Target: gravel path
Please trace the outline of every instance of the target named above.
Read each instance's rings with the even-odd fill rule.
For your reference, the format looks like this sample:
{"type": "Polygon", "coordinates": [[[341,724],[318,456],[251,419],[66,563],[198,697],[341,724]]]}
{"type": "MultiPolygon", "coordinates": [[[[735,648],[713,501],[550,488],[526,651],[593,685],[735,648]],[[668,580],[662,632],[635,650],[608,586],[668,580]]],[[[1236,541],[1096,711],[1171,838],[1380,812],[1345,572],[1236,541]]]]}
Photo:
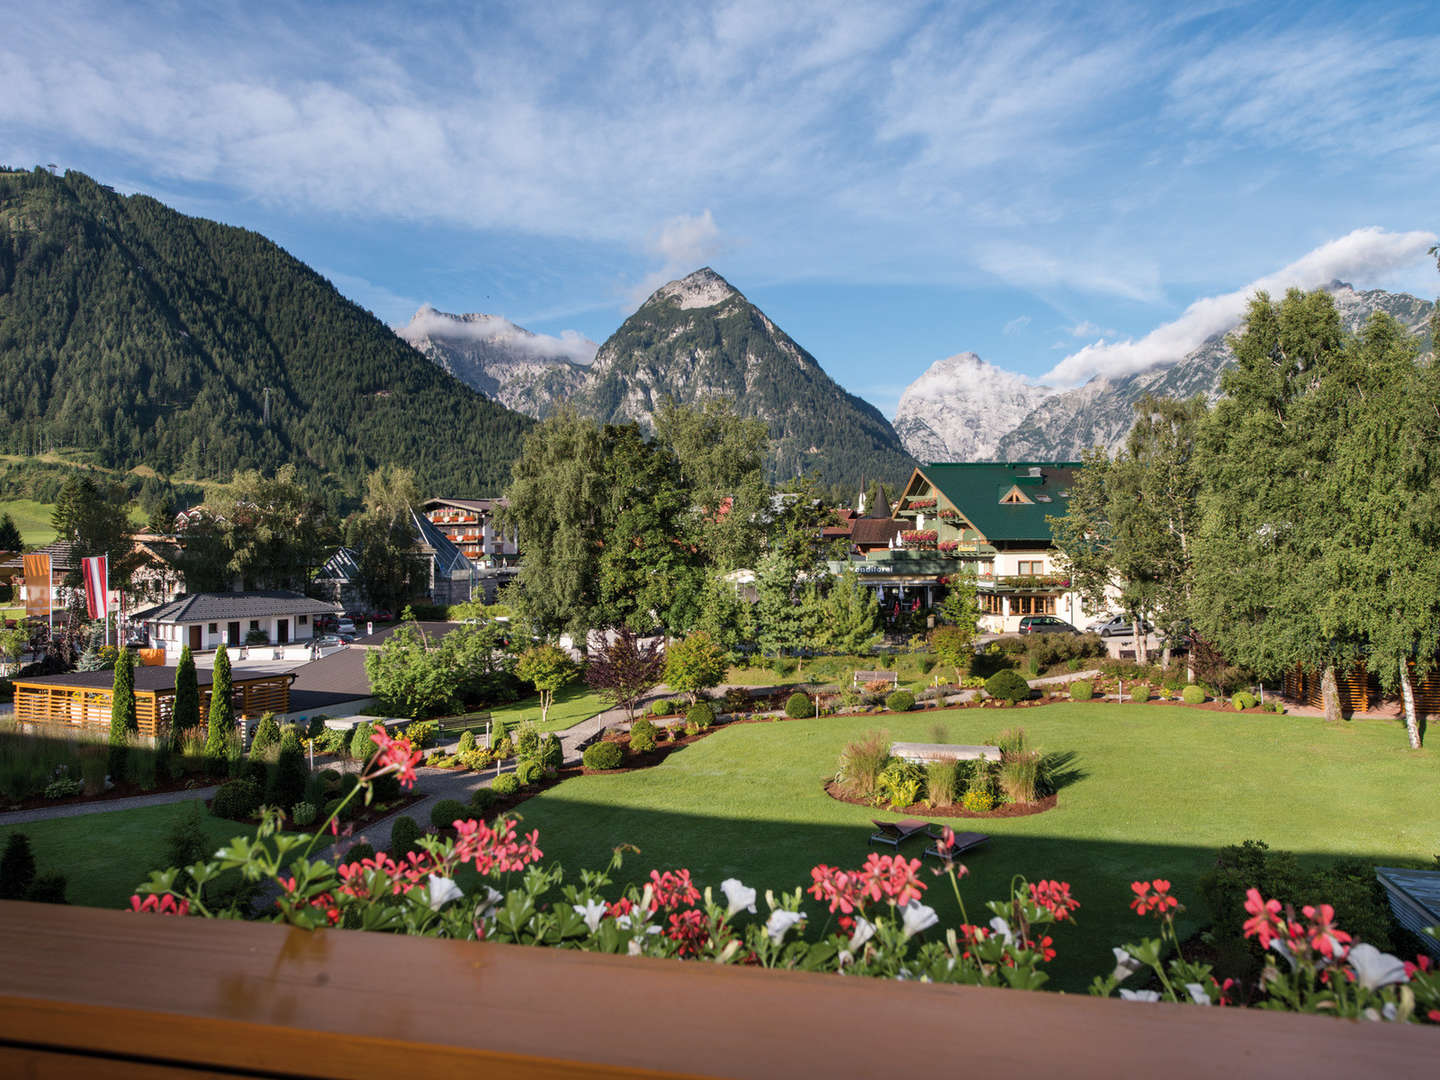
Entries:
{"type": "Polygon", "coordinates": [[[75,817],[209,798],[214,794],[219,786],[215,785],[146,795],[63,805],[0,813],[0,827],[45,820],[75,817]]]}

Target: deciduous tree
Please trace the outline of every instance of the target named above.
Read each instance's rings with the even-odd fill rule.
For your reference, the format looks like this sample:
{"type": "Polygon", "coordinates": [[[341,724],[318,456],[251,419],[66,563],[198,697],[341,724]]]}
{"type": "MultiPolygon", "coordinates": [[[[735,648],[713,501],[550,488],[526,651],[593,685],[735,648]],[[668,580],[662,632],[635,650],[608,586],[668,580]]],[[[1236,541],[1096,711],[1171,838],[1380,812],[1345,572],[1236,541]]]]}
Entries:
{"type": "Polygon", "coordinates": [[[577,673],[577,669],[566,652],[553,644],[540,644],[532,647],[521,654],[516,663],[515,674],[521,679],[534,685],[540,696],[541,712],[541,726],[545,724],[555,691],[566,685],[577,673]]]}
{"type": "Polygon", "coordinates": [[[670,688],[690,695],[692,703],[697,702],[702,691],[721,684],[727,671],[724,651],[706,632],[699,631],[680,641],[672,642],[667,648],[664,671],[665,681],[670,688]]]}
{"type": "Polygon", "coordinates": [[[658,684],[666,665],[666,658],[658,638],[643,646],[634,630],[622,626],[607,638],[606,644],[591,655],[585,673],[585,682],[611,704],[623,706],[632,718],[636,704],[644,694],[658,684]]]}

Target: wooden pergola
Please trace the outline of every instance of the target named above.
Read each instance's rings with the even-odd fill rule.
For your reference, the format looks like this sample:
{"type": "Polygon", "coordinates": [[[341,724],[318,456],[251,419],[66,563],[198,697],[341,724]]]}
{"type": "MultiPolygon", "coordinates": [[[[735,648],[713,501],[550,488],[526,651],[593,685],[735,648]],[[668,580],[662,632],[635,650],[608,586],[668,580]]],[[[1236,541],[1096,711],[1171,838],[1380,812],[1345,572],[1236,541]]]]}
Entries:
{"type": "MultiPolygon", "coordinates": [[[[100,670],[14,680],[15,720],[22,725],[37,725],[50,732],[58,728],[109,731],[113,695],[113,671],[100,670]]],[[[174,703],[175,667],[155,667],[135,667],[136,712],[140,736],[153,737],[168,731],[174,703]]],[[[236,673],[232,677],[232,697],[236,719],[257,717],[269,711],[282,716],[289,711],[289,689],[295,674],[269,672],[252,676],[236,673]]],[[[213,674],[208,668],[196,671],[202,722],[208,714],[213,674]]]]}

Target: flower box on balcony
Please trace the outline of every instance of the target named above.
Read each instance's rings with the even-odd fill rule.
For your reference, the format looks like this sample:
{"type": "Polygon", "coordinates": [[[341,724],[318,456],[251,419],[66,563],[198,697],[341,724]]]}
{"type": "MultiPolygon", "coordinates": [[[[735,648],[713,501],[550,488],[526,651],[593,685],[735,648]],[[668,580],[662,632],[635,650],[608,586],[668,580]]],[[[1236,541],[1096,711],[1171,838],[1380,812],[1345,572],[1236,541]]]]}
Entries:
{"type": "Polygon", "coordinates": [[[918,498],[911,498],[906,501],[906,508],[911,509],[926,509],[935,507],[937,502],[936,498],[932,497],[922,497],[918,498]]]}

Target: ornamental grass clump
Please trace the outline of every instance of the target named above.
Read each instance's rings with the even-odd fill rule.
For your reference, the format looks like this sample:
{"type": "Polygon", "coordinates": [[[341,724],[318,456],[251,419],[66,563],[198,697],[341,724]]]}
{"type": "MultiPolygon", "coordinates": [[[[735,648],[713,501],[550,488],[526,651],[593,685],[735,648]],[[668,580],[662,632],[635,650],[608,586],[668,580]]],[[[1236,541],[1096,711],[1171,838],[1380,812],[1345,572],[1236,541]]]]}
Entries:
{"type": "Polygon", "coordinates": [[[927,801],[932,807],[947,808],[954,805],[961,780],[959,762],[953,759],[945,759],[930,762],[927,766],[925,784],[927,801]]]}
{"type": "Polygon", "coordinates": [[[891,759],[890,750],[891,739],[888,731],[872,731],[845,746],[840,755],[836,778],[843,793],[848,797],[869,800],[875,796],[880,775],[891,759]]]}

